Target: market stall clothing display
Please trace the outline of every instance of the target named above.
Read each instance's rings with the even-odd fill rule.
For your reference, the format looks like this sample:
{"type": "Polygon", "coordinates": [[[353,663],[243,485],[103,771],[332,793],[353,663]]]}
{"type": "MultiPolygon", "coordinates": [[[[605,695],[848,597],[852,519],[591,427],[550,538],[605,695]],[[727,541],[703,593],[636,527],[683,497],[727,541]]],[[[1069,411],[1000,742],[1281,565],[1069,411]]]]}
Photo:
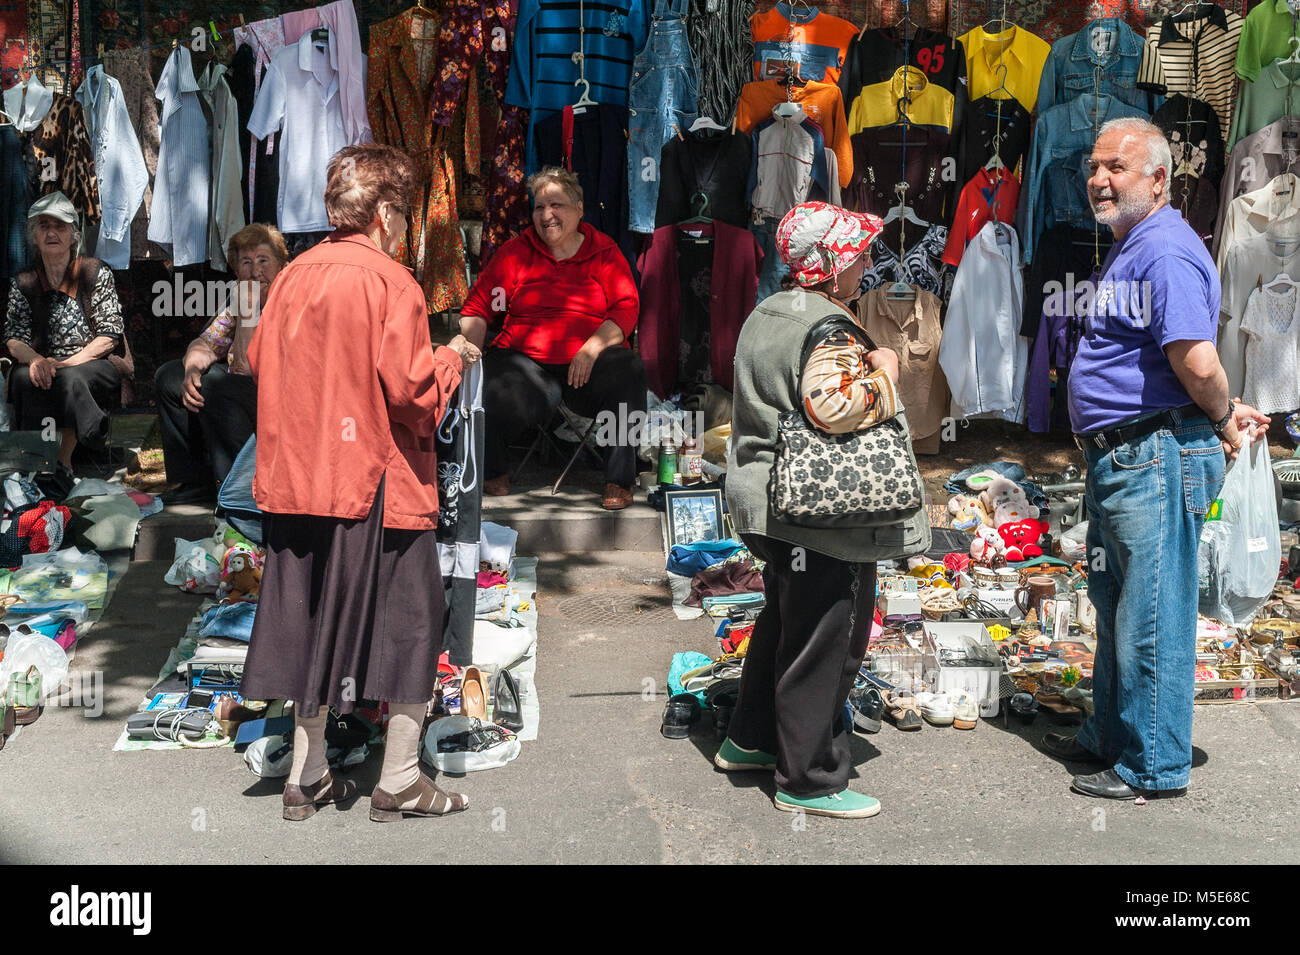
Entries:
{"type": "Polygon", "coordinates": [[[1026,274],[1024,315],[1020,334],[1032,340],[1038,333],[1045,300],[1049,289],[1086,287],[1086,283],[1100,268],[1113,242],[1113,235],[1109,229],[1094,223],[1091,228],[1081,229],[1068,225],[1060,225],[1047,229],[1042,235],[1039,246],[1026,274]]]}
{"type": "Polygon", "coordinates": [[[37,129],[52,107],[54,100],[54,93],[43,85],[34,73],[26,79],[6,89],[3,94],[3,104],[5,113],[10,117],[17,132],[27,134],[37,129]]]}
{"type": "Polygon", "coordinates": [[[758,79],[770,78],[795,72],[805,79],[835,83],[839,80],[847,49],[858,34],[858,27],[848,21],[823,12],[816,8],[796,8],[782,0],[771,9],[754,15],[751,20],[751,33],[754,43],[753,78],[758,79]]]}
{"type": "Polygon", "coordinates": [[[1013,223],[1019,200],[1020,185],[1018,177],[1002,166],[995,173],[983,168],[963,187],[958,198],[942,260],[953,267],[958,267],[966,246],[980,231],[985,223],[995,219],[1005,223],[1013,223]]]}
{"type": "Polygon", "coordinates": [[[1170,203],[1181,210],[1197,233],[1208,239],[1213,233],[1220,203],[1219,186],[1224,174],[1225,154],[1223,141],[1216,114],[1208,104],[1176,93],[1167,99],[1153,114],[1152,122],[1164,131],[1169,140],[1174,167],[1170,174],[1170,203]]]}
{"type": "Polygon", "coordinates": [[[949,393],[946,379],[938,363],[942,335],[940,317],[942,303],[938,297],[923,290],[917,290],[913,301],[891,300],[883,287],[865,293],[854,306],[859,322],[877,346],[893,350],[899,357],[899,391],[917,453],[937,453],[939,449],[939,432],[949,412],[949,393]]]}
{"type": "Polygon", "coordinates": [[[982,26],[974,28],[959,38],[967,57],[967,78],[969,99],[975,101],[990,95],[1016,99],[1026,111],[1031,113],[1035,110],[1042,74],[1052,47],[1046,41],[1021,27],[1013,25],[999,33],[988,33],[982,26]],[[1004,85],[1010,96],[1000,91],[1004,85]]]}
{"type": "Polygon", "coordinates": [[[0,283],[7,283],[12,276],[27,267],[29,258],[26,225],[31,196],[26,167],[23,161],[21,140],[13,125],[0,126],[0,283]]]}
{"type": "Polygon", "coordinates": [[[234,271],[226,262],[226,250],[232,237],[247,224],[243,208],[242,189],[242,155],[239,145],[242,130],[238,123],[238,111],[234,97],[225,79],[226,67],[212,60],[196,79],[206,113],[211,116],[211,182],[206,242],[209,264],[219,271],[234,271]]]}
{"type": "Polygon", "coordinates": [[[1237,198],[1265,186],[1276,177],[1294,167],[1300,159],[1300,122],[1282,119],[1241,140],[1232,151],[1222,182],[1219,200],[1220,204],[1212,248],[1217,264],[1222,265],[1221,251],[1225,226],[1231,204],[1237,198]]]}
{"type": "Polygon", "coordinates": [[[106,49],[103,58],[104,71],[118,82],[132,126],[146,166],[147,182],[141,203],[130,225],[130,260],[161,259],[161,251],[150,244],[147,234],[152,211],[153,195],[161,142],[161,132],[155,88],[149,73],[145,51],[139,48],[124,50],[106,49]]]}
{"type": "Polygon", "coordinates": [[[1164,355],[1164,347],[1175,340],[1215,341],[1220,307],[1220,282],[1202,242],[1174,208],[1163,205],[1133,228],[1108,254],[1090,308],[1089,321],[1106,329],[1098,335],[1094,326],[1082,340],[1072,368],[1069,396],[1071,423],[1077,434],[1107,429],[1145,413],[1190,405],[1191,399],[1164,355]]]}
{"type": "MultiPolygon", "coordinates": [[[[413,9],[371,26],[368,89],[371,127],[374,141],[396,147],[411,157],[415,164],[416,187],[406,235],[398,252],[398,259],[413,268],[431,312],[459,307],[468,292],[464,250],[456,205],[454,163],[434,122],[435,74],[441,21],[438,14],[416,15],[413,9]]],[[[282,141],[282,171],[290,144],[282,141]]]]}
{"type": "Polygon", "coordinates": [[[733,362],[740,329],[756,303],[759,275],[763,253],[751,232],[715,220],[707,223],[671,225],[656,229],[637,263],[641,277],[638,349],[645,364],[649,387],[656,395],[667,397],[680,389],[679,347],[683,339],[683,323],[706,323],[709,378],[729,391],[733,390],[733,362]],[[694,256],[699,270],[692,274],[682,272],[683,264],[701,241],[712,252],[707,263],[694,256]],[[695,291],[689,298],[683,294],[687,286],[695,291]],[[698,305],[707,303],[707,312],[702,312],[698,305]]]}
{"type": "Polygon", "coordinates": [[[1084,93],[1069,102],[1048,110],[1039,117],[1035,127],[1018,220],[1025,234],[1023,256],[1027,265],[1032,259],[1039,236],[1049,227],[1064,224],[1090,228],[1094,221],[1088,197],[1083,163],[1090,155],[1100,127],[1110,120],[1127,117],[1147,119],[1147,114],[1111,96],[1084,93]]]}
{"type": "Polygon", "coordinates": [[[1300,211],[1300,177],[1290,171],[1275,177],[1260,188],[1240,196],[1230,203],[1217,231],[1219,243],[1216,255],[1216,267],[1223,272],[1229,251],[1237,242],[1266,231],[1271,223],[1291,216],[1300,211]]]}
{"type": "Polygon", "coordinates": [[[967,247],[954,281],[938,357],[952,394],[954,417],[987,414],[1020,424],[1027,420],[1024,399],[1028,360],[1028,344],[1020,333],[1024,292],[1016,231],[1010,227],[989,221],[967,247]]]}
{"type": "Polygon", "coordinates": [[[1079,32],[1054,42],[1042,72],[1037,104],[1039,114],[1086,92],[1108,94],[1149,114],[1159,105],[1159,97],[1148,90],[1137,86],[1137,77],[1141,64],[1143,38],[1119,17],[1105,17],[1090,21],[1079,32]]]}
{"type": "Polygon", "coordinates": [[[696,59],[698,74],[698,115],[711,117],[721,125],[735,113],[741,87],[752,78],[753,40],[748,26],[754,10],[753,0],[691,0],[687,20],[688,39],[696,59]]]}
{"type": "Polygon", "coordinates": [[[951,270],[944,267],[942,256],[947,241],[948,231],[946,226],[936,223],[923,228],[899,219],[886,224],[884,229],[871,246],[872,265],[865,272],[862,281],[864,291],[898,282],[913,285],[946,301],[951,287],[951,270]]]}
{"type": "Polygon", "coordinates": [[[955,107],[959,115],[966,99],[967,57],[962,43],[946,33],[921,27],[908,37],[896,26],[875,29],[868,29],[855,36],[849,45],[839,83],[846,104],[851,104],[865,87],[890,80],[900,67],[913,66],[922,71],[930,82],[952,93],[957,100],[955,107]]]}
{"type": "MultiPolygon", "coordinates": [[[[97,224],[102,215],[93,147],[86,124],[82,107],[72,96],[54,92],[50,97],[50,105],[39,118],[29,111],[21,114],[15,124],[20,133],[33,199],[58,191],[63,192],[88,224],[97,224]],[[25,133],[22,128],[28,121],[34,124],[25,133]]],[[[19,85],[5,92],[6,113],[10,96],[16,91],[27,87],[19,85]]]]}
{"type": "Polygon", "coordinates": [[[1263,67],[1255,81],[1242,83],[1232,113],[1232,123],[1228,134],[1227,145],[1230,150],[1243,138],[1288,115],[1293,116],[1300,112],[1300,64],[1272,62],[1263,67]]]}
{"type": "Polygon", "coordinates": [[[1067,393],[1069,385],[1069,373],[1083,330],[1082,316],[1086,308],[1084,285],[1069,289],[1062,289],[1044,297],[1039,324],[1034,337],[1026,388],[1027,425],[1030,433],[1043,434],[1052,431],[1069,431],[1067,393]],[[1051,372],[1054,368],[1057,372],[1055,396],[1051,384],[1051,372]]]}
{"type": "Polygon", "coordinates": [[[693,132],[683,130],[669,139],[662,152],[656,221],[657,227],[674,224],[697,214],[702,206],[696,195],[708,197],[707,213],[709,217],[743,229],[749,222],[749,198],[746,192],[746,182],[752,155],[751,138],[739,132],[700,130],[693,132]]]}
{"type": "Polygon", "coordinates": [[[571,57],[576,50],[583,54],[582,76],[590,83],[590,99],[605,105],[627,107],[635,54],[644,47],[649,33],[650,9],[648,0],[614,0],[610,3],[573,3],[556,0],[521,0],[516,18],[505,102],[529,111],[526,170],[531,173],[539,167],[533,132],[538,121],[566,106],[576,103],[583,89],[575,84],[579,77],[579,66],[571,57]]]}
{"type": "Polygon", "coordinates": [[[1181,213],[1209,249],[1213,243],[1215,220],[1219,198],[1218,185],[1208,177],[1184,174],[1171,178],[1169,185],[1169,203],[1181,213]]]}
{"type": "Polygon", "coordinates": [[[101,202],[102,216],[95,252],[97,257],[111,268],[120,270],[129,267],[131,248],[130,225],[139,209],[149,182],[149,173],[127,110],[126,102],[118,81],[107,75],[100,64],[89,69],[75,96],[82,106],[94,152],[94,161],[101,202]]]}
{"type": "Polygon", "coordinates": [[[1185,14],[1164,17],[1147,29],[1141,64],[1137,79],[1138,86],[1164,97],[1178,92],[1208,102],[1217,114],[1221,130],[1230,129],[1236,77],[1234,65],[1244,18],[1216,4],[1199,4],[1185,14]]]}
{"type": "Polygon", "coordinates": [[[246,129],[269,58],[264,63],[251,42],[237,48],[226,78],[236,102],[241,156],[241,198],[244,212],[249,222],[276,223],[279,186],[278,156],[275,151],[276,134],[272,133],[265,142],[256,140],[246,129]]]}
{"type": "Polygon", "coordinates": [[[1300,326],[1296,323],[1300,314],[1300,287],[1293,282],[1280,282],[1263,285],[1251,293],[1239,328],[1246,338],[1243,402],[1267,414],[1288,413],[1300,407],[1300,365],[1297,361],[1297,344],[1300,339],[1300,326]]]}
{"type": "Polygon", "coordinates": [[[839,181],[841,188],[846,187],[851,179],[853,171],[853,158],[844,104],[838,87],[832,84],[810,81],[801,86],[796,82],[787,87],[776,80],[764,80],[747,83],[742,89],[735,119],[736,128],[748,136],[759,123],[771,116],[773,107],[787,101],[799,104],[809,118],[821,127],[826,146],[835,152],[839,168],[839,181]]]}
{"type": "Polygon", "coordinates": [[[697,96],[698,84],[694,59],[688,43],[685,18],[689,0],[655,0],[649,38],[634,60],[627,119],[627,168],[629,207],[626,227],[632,232],[647,233],[654,231],[658,191],[662,179],[661,156],[664,143],[678,131],[688,129],[697,117],[697,96]]]}
{"type": "Polygon", "coordinates": [[[970,103],[966,109],[958,148],[958,182],[969,182],[996,154],[1009,169],[1018,172],[1023,182],[1025,170],[1021,168],[1021,162],[1029,153],[1032,125],[1030,112],[1014,99],[999,99],[987,96],[970,103]]]}
{"type": "Polygon", "coordinates": [[[153,204],[148,225],[148,238],[162,247],[176,268],[206,261],[211,181],[211,149],[209,124],[204,114],[199,85],[193,71],[192,57],[187,47],[179,46],[169,55],[156,89],[156,95],[161,104],[160,123],[160,146],[153,204]]]}
{"type": "Polygon", "coordinates": [[[919,126],[882,125],[864,129],[850,136],[854,159],[853,177],[843,194],[844,205],[853,211],[866,212],[883,217],[900,203],[894,187],[901,181],[908,182],[907,203],[917,217],[927,222],[947,223],[951,216],[951,185],[948,180],[952,139],[942,128],[919,126]]]}
{"type": "Polygon", "coordinates": [[[1246,387],[1248,341],[1241,327],[1252,295],[1264,284],[1271,283],[1281,274],[1300,275],[1300,238],[1272,234],[1265,230],[1234,243],[1220,269],[1221,295],[1217,349],[1228,380],[1229,391],[1234,396],[1243,394],[1246,387]]]}
{"type": "Polygon", "coordinates": [[[822,166],[821,182],[825,183],[825,149],[820,131],[807,117],[799,106],[795,105],[790,115],[779,115],[758,125],[753,134],[754,161],[749,175],[752,185],[750,203],[755,217],[779,219],[794,206],[808,198],[814,181],[814,167],[820,158],[822,166]]]}
{"type": "Polygon", "coordinates": [[[948,132],[953,130],[955,98],[952,93],[927,79],[925,73],[916,67],[906,66],[899,68],[889,80],[864,87],[849,106],[848,122],[850,135],[868,127],[891,125],[904,120],[913,124],[937,126],[948,132]]]}
{"type": "Polygon", "coordinates": [[[541,166],[558,166],[576,172],[583,190],[584,220],[598,231],[620,242],[627,233],[629,200],[628,151],[628,109],[602,104],[588,107],[567,107],[534,124],[535,146],[541,166]]]}
{"type": "Polygon", "coordinates": [[[282,15],[280,19],[286,45],[299,42],[302,36],[318,28],[324,28],[329,32],[330,64],[337,73],[337,91],[345,138],[350,145],[372,141],[366,97],[367,64],[363,52],[355,9],[352,0],[335,0],[315,7],[282,15]]]}
{"type": "Polygon", "coordinates": [[[1294,12],[1286,0],[1262,0],[1247,13],[1242,24],[1234,65],[1236,74],[1245,81],[1256,81],[1261,70],[1276,59],[1290,55],[1292,47],[1290,39],[1297,34],[1294,12]]]}

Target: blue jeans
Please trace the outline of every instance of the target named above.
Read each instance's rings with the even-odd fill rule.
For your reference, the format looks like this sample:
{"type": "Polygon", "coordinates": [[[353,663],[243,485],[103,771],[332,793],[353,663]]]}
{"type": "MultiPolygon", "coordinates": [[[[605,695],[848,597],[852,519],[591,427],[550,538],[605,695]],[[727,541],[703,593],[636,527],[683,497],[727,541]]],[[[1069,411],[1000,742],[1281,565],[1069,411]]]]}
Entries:
{"type": "Polygon", "coordinates": [[[1226,466],[1221,447],[1204,416],[1197,415],[1173,429],[1163,429],[1108,451],[1087,451],[1088,592],[1097,614],[1097,645],[1093,675],[1094,712],[1078,732],[1078,742],[1114,764],[1115,772],[1131,786],[1149,791],[1187,787],[1191,770],[1195,647],[1198,597],[1197,548],[1205,514],[1222,486],[1226,466]]]}
{"type": "Polygon", "coordinates": [[[628,137],[629,230],[649,234],[655,227],[662,147],[674,133],[674,125],[684,134],[696,118],[698,90],[696,66],[688,43],[684,15],[686,4],[681,2],[679,11],[670,3],[665,7],[656,6],[647,42],[635,58],[629,92],[628,137]]]}
{"type": "Polygon", "coordinates": [[[751,223],[749,227],[751,232],[755,237],[763,254],[756,297],[756,304],[760,303],[770,296],[781,290],[782,281],[790,271],[775,244],[775,232],[780,220],[774,219],[765,219],[760,223],[751,223]]]}

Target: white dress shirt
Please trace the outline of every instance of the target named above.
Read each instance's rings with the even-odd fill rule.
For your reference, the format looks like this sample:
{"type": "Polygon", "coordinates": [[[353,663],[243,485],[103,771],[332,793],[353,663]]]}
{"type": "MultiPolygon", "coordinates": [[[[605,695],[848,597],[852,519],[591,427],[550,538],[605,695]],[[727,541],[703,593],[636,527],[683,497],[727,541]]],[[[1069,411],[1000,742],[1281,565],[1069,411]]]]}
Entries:
{"type": "Polygon", "coordinates": [[[1028,360],[1028,342],[1019,332],[1023,307],[1023,281],[1019,267],[1020,253],[1017,232],[1011,227],[1002,223],[1003,239],[996,238],[997,222],[987,222],[966,249],[955,278],[939,350],[939,362],[952,391],[954,417],[989,416],[1023,424],[1026,419],[1025,389],[1028,360]]]}
{"type": "Polygon", "coordinates": [[[296,43],[281,49],[273,58],[257,96],[247,129],[259,140],[280,129],[278,218],[280,229],[287,234],[326,230],[330,228],[324,202],[327,168],[330,158],[349,143],[344,129],[334,35],[330,30],[328,41],[313,41],[311,30],[296,43]]]}
{"type": "Polygon", "coordinates": [[[200,94],[213,118],[211,141],[211,183],[210,210],[207,232],[208,261],[215,270],[227,271],[225,251],[232,236],[246,225],[241,190],[241,171],[242,155],[239,142],[240,130],[235,99],[224,76],[228,68],[212,60],[198,80],[200,94]]]}
{"type": "Polygon", "coordinates": [[[1234,244],[1265,231],[1271,222],[1300,212],[1300,178],[1292,173],[1284,173],[1274,178],[1262,187],[1232,200],[1219,227],[1216,264],[1222,275],[1230,250],[1234,244]]]}
{"type": "Polygon", "coordinates": [[[148,237],[168,251],[174,267],[202,263],[207,259],[207,246],[211,173],[210,138],[188,47],[178,46],[168,58],[155,92],[161,103],[160,116],[161,140],[148,237]]]}
{"type": "Polygon", "coordinates": [[[131,247],[129,228],[142,202],[149,180],[148,171],[119,82],[105,73],[101,65],[89,69],[75,96],[82,106],[93,148],[102,211],[102,215],[95,255],[113,269],[121,270],[129,267],[131,247]]]}
{"type": "Polygon", "coordinates": [[[53,103],[53,92],[44,87],[33,73],[27,80],[4,91],[3,96],[4,110],[14,122],[16,129],[19,133],[28,133],[38,127],[44,119],[53,103]]]}

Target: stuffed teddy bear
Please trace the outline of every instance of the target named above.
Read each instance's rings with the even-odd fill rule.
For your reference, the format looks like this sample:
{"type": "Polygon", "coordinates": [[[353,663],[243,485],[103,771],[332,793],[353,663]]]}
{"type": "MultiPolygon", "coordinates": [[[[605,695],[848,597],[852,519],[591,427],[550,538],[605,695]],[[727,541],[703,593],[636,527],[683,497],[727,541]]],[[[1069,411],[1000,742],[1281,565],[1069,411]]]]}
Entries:
{"type": "Polygon", "coordinates": [[[982,503],[976,498],[961,494],[957,494],[948,501],[948,510],[952,516],[951,524],[954,528],[973,532],[981,525],[991,526],[992,522],[982,503]]]}
{"type": "Polygon", "coordinates": [[[219,591],[224,590],[223,600],[231,603],[242,600],[256,600],[260,592],[262,573],[253,554],[240,548],[232,548],[226,556],[221,585],[219,591]]]}
{"type": "Polygon", "coordinates": [[[987,514],[991,515],[993,527],[999,527],[1005,523],[1039,516],[1037,509],[1031,507],[1027,494],[1018,484],[1004,477],[998,476],[980,493],[980,500],[987,514]]]}
{"type": "Polygon", "coordinates": [[[1006,545],[1006,560],[1014,562],[1041,556],[1043,552],[1038,542],[1042,535],[1050,530],[1050,524],[1036,519],[1025,519],[999,525],[997,532],[1006,545]]]}
{"type": "Polygon", "coordinates": [[[976,561],[986,564],[991,564],[996,557],[1005,555],[1007,549],[1005,541],[992,527],[981,525],[975,530],[975,537],[970,546],[970,556],[976,561]]]}

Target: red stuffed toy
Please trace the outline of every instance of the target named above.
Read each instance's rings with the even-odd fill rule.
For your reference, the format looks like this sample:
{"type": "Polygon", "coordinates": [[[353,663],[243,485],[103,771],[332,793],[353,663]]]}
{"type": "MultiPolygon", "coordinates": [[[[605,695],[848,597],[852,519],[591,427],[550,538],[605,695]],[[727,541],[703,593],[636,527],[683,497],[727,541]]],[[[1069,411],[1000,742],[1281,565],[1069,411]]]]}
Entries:
{"type": "Polygon", "coordinates": [[[1026,519],[1005,523],[998,527],[998,532],[1006,544],[1007,548],[1006,559],[1010,561],[1022,561],[1026,559],[1042,556],[1043,552],[1038,543],[1041,536],[1050,530],[1050,524],[1036,519],[1026,519]]]}

